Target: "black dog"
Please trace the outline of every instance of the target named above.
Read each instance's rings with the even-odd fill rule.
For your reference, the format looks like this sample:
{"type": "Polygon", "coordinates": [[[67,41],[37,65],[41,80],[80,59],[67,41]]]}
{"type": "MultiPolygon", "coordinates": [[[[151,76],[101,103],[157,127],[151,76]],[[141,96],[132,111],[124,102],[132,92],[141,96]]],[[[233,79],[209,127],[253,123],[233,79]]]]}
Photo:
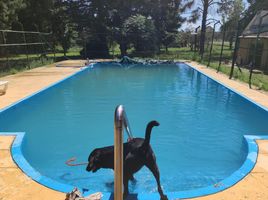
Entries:
{"type": "MultiPolygon", "coordinates": [[[[158,190],[162,200],[167,200],[167,196],[164,194],[160,184],[160,176],[154,153],[150,145],[150,141],[151,131],[154,126],[159,126],[159,123],[156,121],[152,121],[147,124],[145,136],[145,139],[141,138],[134,138],[128,142],[124,143],[123,168],[124,197],[125,197],[129,194],[128,185],[129,180],[133,179],[133,174],[139,170],[145,165],[153,174],[157,182],[158,190]]],[[[114,146],[107,146],[109,147],[98,148],[92,151],[88,159],[89,163],[86,169],[88,171],[96,172],[99,168],[107,168],[114,169],[114,146]]]]}

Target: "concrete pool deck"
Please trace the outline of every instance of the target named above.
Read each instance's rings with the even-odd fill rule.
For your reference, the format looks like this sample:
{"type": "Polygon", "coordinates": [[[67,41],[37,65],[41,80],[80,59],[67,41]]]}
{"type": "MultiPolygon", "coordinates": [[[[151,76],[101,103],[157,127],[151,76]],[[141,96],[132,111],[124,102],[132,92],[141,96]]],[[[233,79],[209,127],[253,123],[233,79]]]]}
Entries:
{"type": "MultiPolygon", "coordinates": [[[[42,199],[60,200],[65,199],[65,194],[52,190],[39,184],[31,179],[20,170],[11,157],[10,148],[15,136],[0,136],[0,200],[15,199],[17,200],[42,199]]],[[[52,84],[80,70],[79,66],[74,62],[83,63],[83,61],[69,61],[71,67],[58,67],[54,64],[38,68],[9,76],[0,78],[0,79],[9,81],[9,86],[6,95],[0,96],[0,109],[2,109],[52,84]]],[[[195,198],[196,199],[206,200],[213,199],[227,200],[232,199],[253,199],[268,199],[268,140],[258,140],[259,152],[256,165],[252,171],[241,181],[232,187],[221,192],[203,197],[195,198]]],[[[228,77],[222,74],[218,74],[213,70],[193,62],[190,62],[191,66],[224,84],[242,94],[251,100],[256,102],[264,107],[268,108],[268,95],[255,90],[250,90],[247,85],[233,80],[229,80],[228,77]]]]}
{"type": "Polygon", "coordinates": [[[36,68],[15,74],[16,75],[11,75],[4,77],[0,77],[0,80],[8,81],[8,88],[5,95],[0,96],[0,110],[16,102],[21,99],[26,97],[42,89],[43,88],[48,86],[78,71],[79,71],[83,61],[77,61],[76,63],[67,61],[69,62],[59,62],[64,64],[65,63],[74,66],[72,67],[56,67],[56,64],[53,64],[42,67],[36,68]]]}
{"type": "Polygon", "coordinates": [[[32,199],[41,200],[65,200],[65,194],[55,191],[45,187],[34,181],[24,174],[21,170],[14,162],[11,156],[10,149],[12,143],[15,137],[16,136],[0,136],[0,200],[28,200],[32,199]]]}

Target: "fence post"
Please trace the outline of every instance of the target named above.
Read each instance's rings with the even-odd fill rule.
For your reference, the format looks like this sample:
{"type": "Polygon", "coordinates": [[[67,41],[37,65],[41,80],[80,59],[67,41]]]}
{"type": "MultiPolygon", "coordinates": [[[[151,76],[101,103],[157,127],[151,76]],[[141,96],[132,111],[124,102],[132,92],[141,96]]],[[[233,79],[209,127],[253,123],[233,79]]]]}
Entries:
{"type": "Polygon", "coordinates": [[[215,28],[218,23],[220,23],[220,21],[218,21],[214,23],[212,36],[212,40],[210,48],[209,58],[208,62],[207,67],[209,67],[211,59],[211,55],[213,46],[214,36],[215,32],[215,28]]]}
{"type": "Polygon", "coordinates": [[[24,30],[23,28],[23,37],[26,49],[26,50],[27,64],[30,69],[29,56],[28,53],[29,55],[27,43],[24,30]]]}
{"type": "Polygon", "coordinates": [[[227,24],[224,24],[223,29],[223,36],[222,40],[221,51],[220,55],[219,64],[217,70],[217,74],[219,72],[222,60],[223,49],[225,40],[226,25],[227,24]]]}
{"type": "Polygon", "coordinates": [[[252,64],[250,67],[249,83],[249,87],[251,90],[251,83],[253,70],[256,66],[256,57],[258,46],[258,42],[261,31],[261,29],[260,31],[261,27],[262,21],[264,17],[268,16],[268,14],[264,14],[266,15],[260,17],[260,21],[259,21],[257,34],[255,42],[254,51],[253,59],[252,64]]]}
{"type": "Polygon", "coordinates": [[[53,50],[54,58],[54,62],[56,62],[56,49],[54,48],[56,48],[54,44],[53,45],[53,50]]]}
{"type": "Polygon", "coordinates": [[[43,61],[44,58],[42,57],[46,55],[45,50],[44,43],[42,39],[42,35],[38,30],[39,34],[38,33],[40,41],[42,44],[43,53],[41,55],[41,61],[43,65],[44,63],[44,59],[43,61]]]}
{"type": "Polygon", "coordinates": [[[45,55],[45,51],[44,44],[42,39],[41,34],[39,31],[38,25],[37,27],[36,25],[37,34],[38,32],[39,43],[41,43],[43,51],[41,54],[41,56],[40,56],[42,64],[44,64],[43,56],[45,55]]]}
{"type": "MultiPolygon", "coordinates": [[[[200,56],[201,56],[201,64],[203,60],[204,52],[205,51],[205,47],[204,47],[204,51],[201,54],[200,56]]],[[[206,27],[209,26],[212,22],[209,22],[206,25],[206,27]]],[[[204,45],[205,45],[206,37],[204,42],[204,45]]],[[[207,30],[207,29],[206,29],[207,30]]],[[[199,47],[200,48],[200,47],[199,47]]],[[[200,50],[200,49],[199,50],[200,50]]]]}
{"type": "MultiPolygon", "coordinates": [[[[9,62],[8,51],[6,51],[6,58],[7,68],[10,68],[9,62]]],[[[4,31],[0,31],[2,32],[3,42],[4,46],[6,43],[5,32],[4,31]]]]}
{"type": "Polygon", "coordinates": [[[236,37],[235,41],[235,45],[233,53],[232,62],[231,69],[229,77],[229,79],[231,79],[233,75],[234,68],[235,62],[237,58],[237,53],[239,42],[239,34],[241,25],[240,25],[242,20],[245,18],[241,18],[243,19],[238,20],[237,26],[236,37]]]}
{"type": "Polygon", "coordinates": [[[197,35],[198,29],[201,27],[199,26],[195,29],[195,33],[194,44],[194,52],[196,52],[196,47],[197,39],[197,35]]]}
{"type": "Polygon", "coordinates": [[[196,27],[195,31],[194,44],[194,60],[196,56],[196,49],[197,43],[196,45],[197,41],[197,35],[198,29],[201,27],[199,26],[197,27],[196,27]]]}

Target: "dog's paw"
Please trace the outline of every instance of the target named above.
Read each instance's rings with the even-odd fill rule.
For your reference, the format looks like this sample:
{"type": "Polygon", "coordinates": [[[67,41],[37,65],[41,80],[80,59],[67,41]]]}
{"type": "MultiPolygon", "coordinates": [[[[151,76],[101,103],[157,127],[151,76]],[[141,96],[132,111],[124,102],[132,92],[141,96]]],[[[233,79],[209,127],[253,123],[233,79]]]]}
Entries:
{"type": "Polygon", "coordinates": [[[131,184],[136,185],[137,181],[134,177],[133,179],[129,180],[131,181],[131,184]]]}
{"type": "Polygon", "coordinates": [[[161,198],[161,200],[168,200],[168,197],[166,195],[162,195],[161,198]]]}

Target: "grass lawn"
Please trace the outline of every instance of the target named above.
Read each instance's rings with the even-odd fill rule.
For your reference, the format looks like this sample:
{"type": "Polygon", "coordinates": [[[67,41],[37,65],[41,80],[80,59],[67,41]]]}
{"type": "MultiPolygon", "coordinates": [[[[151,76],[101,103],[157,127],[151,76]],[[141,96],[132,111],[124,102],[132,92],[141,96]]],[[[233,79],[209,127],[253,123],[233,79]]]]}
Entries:
{"type": "MultiPolygon", "coordinates": [[[[154,56],[155,59],[174,60],[190,60],[195,61],[204,65],[207,66],[208,62],[209,54],[209,48],[208,50],[207,48],[202,61],[201,59],[198,53],[199,52],[193,52],[190,48],[186,47],[184,48],[169,48],[168,52],[167,52],[163,49],[160,54],[154,56]]],[[[232,52],[227,44],[225,44],[224,47],[223,51],[221,67],[220,67],[219,71],[229,76],[231,70],[231,66],[232,52]]],[[[267,74],[259,73],[254,73],[252,76],[252,83],[256,88],[261,90],[268,91],[268,76],[267,74]]],[[[214,69],[217,70],[219,63],[220,53],[221,49],[221,45],[217,43],[213,45],[212,53],[210,65],[209,67],[214,69]]],[[[242,73],[235,65],[233,76],[233,78],[241,81],[247,83],[249,83],[249,74],[250,74],[248,69],[241,68],[242,73]]]]}

